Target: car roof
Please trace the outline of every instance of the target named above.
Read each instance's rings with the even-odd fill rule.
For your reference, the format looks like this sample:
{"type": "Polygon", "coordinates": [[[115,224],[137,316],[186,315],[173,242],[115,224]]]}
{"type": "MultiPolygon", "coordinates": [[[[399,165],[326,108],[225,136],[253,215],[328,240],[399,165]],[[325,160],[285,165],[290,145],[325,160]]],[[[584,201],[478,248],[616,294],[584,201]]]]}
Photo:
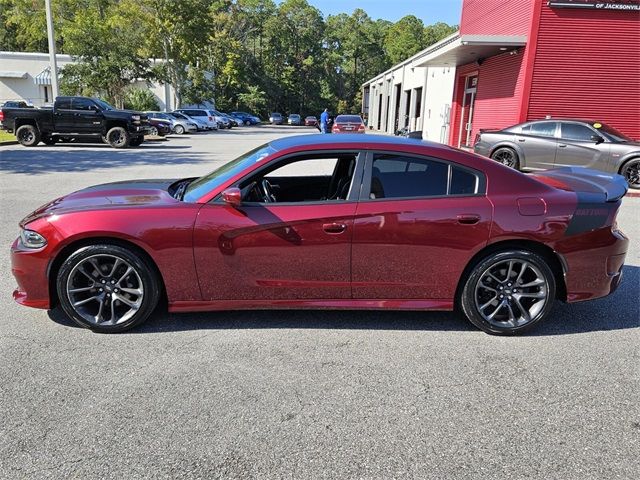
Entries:
{"type": "Polygon", "coordinates": [[[270,145],[277,150],[283,150],[289,148],[322,145],[334,146],[338,144],[343,145],[382,145],[386,146],[401,145],[425,146],[445,149],[449,150],[452,148],[439,143],[415,139],[372,134],[365,137],[364,139],[362,135],[346,135],[336,134],[330,135],[311,134],[307,135],[297,135],[284,137],[271,141],[270,145]]]}
{"type": "Polygon", "coordinates": [[[522,123],[527,124],[543,122],[561,121],[570,122],[585,123],[589,124],[598,123],[604,123],[604,122],[596,120],[591,119],[587,119],[569,118],[553,117],[555,118],[541,119],[533,120],[522,123]]]}

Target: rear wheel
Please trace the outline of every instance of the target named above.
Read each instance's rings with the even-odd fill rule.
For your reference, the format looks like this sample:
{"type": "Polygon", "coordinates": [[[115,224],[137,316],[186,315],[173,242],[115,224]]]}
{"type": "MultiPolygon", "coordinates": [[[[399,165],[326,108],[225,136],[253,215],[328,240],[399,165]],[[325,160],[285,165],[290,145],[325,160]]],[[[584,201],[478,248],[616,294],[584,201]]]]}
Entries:
{"type": "Polygon", "coordinates": [[[159,282],[155,275],[154,269],[139,255],[123,247],[103,244],[84,247],[76,251],[62,264],[56,280],[57,291],[62,308],[71,319],[80,325],[97,332],[112,333],[124,331],[134,327],[145,321],[156,307],[159,297],[159,282]]]}
{"type": "Polygon", "coordinates": [[[514,169],[519,170],[520,166],[518,155],[515,150],[507,147],[502,147],[494,151],[491,158],[506,166],[514,169]]]}
{"type": "Polygon", "coordinates": [[[244,123],[245,126],[250,126],[251,124],[252,123],[248,120],[245,120],[244,123]]]}
{"type": "Polygon", "coordinates": [[[640,189],[640,158],[635,158],[630,160],[624,165],[620,171],[620,174],[625,178],[628,183],[629,187],[635,189],[640,189]]]}
{"type": "Polygon", "coordinates": [[[125,148],[129,146],[130,138],[129,133],[122,127],[113,127],[107,132],[106,139],[110,146],[114,148],[125,148]]]}
{"type": "Polygon", "coordinates": [[[19,143],[24,146],[30,147],[35,146],[40,142],[41,136],[39,130],[35,126],[31,125],[23,125],[17,129],[16,133],[16,137],[19,143]]]}
{"type": "Polygon", "coordinates": [[[523,250],[509,250],[490,254],[477,264],[466,279],[460,300],[460,304],[465,315],[475,326],[490,334],[513,335],[528,330],[548,316],[552,308],[556,292],[555,276],[543,257],[535,253],[523,250]]]}

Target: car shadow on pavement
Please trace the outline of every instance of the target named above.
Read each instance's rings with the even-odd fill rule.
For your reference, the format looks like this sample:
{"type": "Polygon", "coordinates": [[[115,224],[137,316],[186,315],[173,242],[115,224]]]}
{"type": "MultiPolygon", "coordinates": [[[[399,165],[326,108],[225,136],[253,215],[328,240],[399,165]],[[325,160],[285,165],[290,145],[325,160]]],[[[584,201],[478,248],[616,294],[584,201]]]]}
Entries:
{"type": "Polygon", "coordinates": [[[0,172],[12,174],[42,174],[56,172],[82,172],[96,169],[129,167],[139,165],[173,165],[191,163],[207,162],[211,161],[211,156],[204,153],[195,153],[190,151],[191,147],[187,146],[156,144],[145,144],[139,148],[122,150],[115,150],[106,145],[67,145],[63,148],[49,147],[40,147],[8,150],[0,152],[0,172]]]}
{"type": "MultiPolygon", "coordinates": [[[[452,312],[379,311],[361,310],[334,311],[329,310],[257,310],[245,311],[205,312],[175,314],[164,311],[156,312],[145,324],[127,333],[142,334],[198,330],[258,329],[324,329],[421,331],[472,331],[476,329],[459,314],[452,312]]],[[[640,267],[625,265],[623,282],[614,294],[599,300],[574,304],[557,302],[549,318],[525,336],[551,336],[638,328],[640,324],[638,308],[638,290],[640,283],[640,267]]],[[[65,316],[59,307],[49,312],[49,317],[55,322],[65,326],[80,328],[65,316]]]]}

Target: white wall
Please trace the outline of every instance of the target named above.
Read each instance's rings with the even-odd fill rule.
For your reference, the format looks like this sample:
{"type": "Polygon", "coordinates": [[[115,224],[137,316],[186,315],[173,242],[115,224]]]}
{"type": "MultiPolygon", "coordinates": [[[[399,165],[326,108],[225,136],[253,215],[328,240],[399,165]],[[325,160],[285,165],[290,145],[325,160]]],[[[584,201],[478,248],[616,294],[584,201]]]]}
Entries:
{"type": "MultiPolygon", "coordinates": [[[[46,53],[0,52],[0,104],[10,100],[24,100],[36,106],[42,106],[46,103],[53,103],[51,96],[51,86],[37,85],[34,78],[49,66],[49,55],[46,53]],[[3,77],[3,72],[26,72],[26,78],[11,78],[3,77]],[[45,86],[48,90],[48,102],[45,101],[45,86]]],[[[165,92],[165,84],[152,84],[148,87],[145,81],[137,81],[132,85],[137,88],[149,88],[157,100],[161,110],[167,108],[166,99],[172,104],[173,88],[169,87],[169,92],[165,92]]],[[[58,69],[74,61],[69,55],[57,54],[58,69]]],[[[168,109],[172,109],[173,105],[169,105],[168,109]]]]}
{"type": "Polygon", "coordinates": [[[455,67],[413,67],[411,61],[405,61],[366,83],[364,87],[370,89],[368,108],[369,117],[368,128],[388,134],[395,134],[396,112],[396,88],[400,88],[401,92],[398,122],[398,129],[408,125],[410,131],[423,130],[423,139],[446,143],[447,137],[443,133],[448,127],[448,113],[452,101],[455,76],[455,67]],[[380,123],[378,120],[380,93],[382,93],[382,105],[380,123]],[[405,118],[407,103],[409,104],[409,117],[405,118]],[[391,103],[387,111],[387,102],[391,103]],[[419,99],[420,87],[422,93],[419,99]]]}

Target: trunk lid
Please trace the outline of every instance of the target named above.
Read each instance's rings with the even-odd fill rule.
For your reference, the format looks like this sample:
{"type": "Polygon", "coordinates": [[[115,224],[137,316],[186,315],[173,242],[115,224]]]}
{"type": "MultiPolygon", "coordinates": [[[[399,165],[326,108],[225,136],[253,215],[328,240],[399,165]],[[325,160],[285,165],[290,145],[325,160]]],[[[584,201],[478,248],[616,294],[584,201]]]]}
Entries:
{"type": "Polygon", "coordinates": [[[583,167],[565,167],[532,174],[533,177],[546,184],[563,190],[572,191],[581,194],[582,197],[588,197],[591,202],[615,202],[619,200],[627,193],[628,185],[625,179],[620,175],[607,173],[583,167]]]}

